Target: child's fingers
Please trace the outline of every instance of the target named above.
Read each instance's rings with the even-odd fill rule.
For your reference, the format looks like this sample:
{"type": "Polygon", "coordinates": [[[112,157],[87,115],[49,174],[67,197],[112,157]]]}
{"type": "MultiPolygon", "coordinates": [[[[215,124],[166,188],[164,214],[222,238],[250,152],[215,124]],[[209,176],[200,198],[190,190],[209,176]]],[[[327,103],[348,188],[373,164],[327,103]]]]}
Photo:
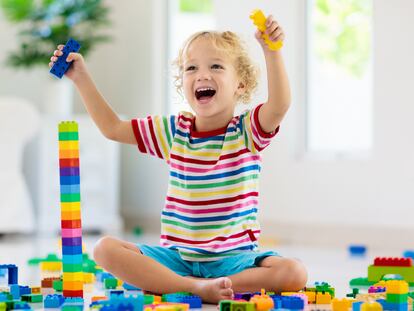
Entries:
{"type": "Polygon", "coordinates": [[[48,64],[50,68],[54,65],[54,62],[49,62],[49,64],[48,64]]]}
{"type": "Polygon", "coordinates": [[[53,54],[53,55],[58,57],[64,54],[63,53],[61,50],[55,50],[53,54]]]}
{"type": "Polygon", "coordinates": [[[274,21],[274,19],[272,15],[269,15],[266,19],[265,26],[267,27],[271,25],[272,21],[274,21]]]}
{"type": "Polygon", "coordinates": [[[270,35],[271,34],[276,30],[279,26],[277,22],[273,21],[267,28],[265,32],[270,35]]]}
{"type": "Polygon", "coordinates": [[[82,56],[78,53],[71,52],[66,59],[67,62],[76,61],[80,59],[81,57],[82,56]]]}
{"type": "Polygon", "coordinates": [[[59,57],[53,56],[50,58],[51,62],[56,62],[58,58],[59,57]]]}
{"type": "Polygon", "coordinates": [[[65,45],[60,44],[62,45],[58,45],[57,49],[58,47],[58,50],[63,50],[64,46],[65,45]]]}
{"type": "Polygon", "coordinates": [[[269,38],[273,41],[277,41],[277,40],[283,33],[283,29],[280,27],[278,27],[274,32],[269,35],[269,38]]]}

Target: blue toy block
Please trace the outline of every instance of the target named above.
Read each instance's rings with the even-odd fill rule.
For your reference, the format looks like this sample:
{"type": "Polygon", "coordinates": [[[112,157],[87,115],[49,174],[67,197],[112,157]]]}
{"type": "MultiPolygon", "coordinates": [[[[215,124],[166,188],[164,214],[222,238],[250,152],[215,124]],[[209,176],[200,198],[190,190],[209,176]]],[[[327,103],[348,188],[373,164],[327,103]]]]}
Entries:
{"type": "Polygon", "coordinates": [[[67,255],[63,256],[63,258],[62,262],[65,264],[82,264],[83,260],[82,254],[77,254],[75,255],[67,255]]]}
{"type": "Polygon", "coordinates": [[[44,308],[60,308],[60,306],[64,303],[65,299],[62,295],[54,294],[52,295],[47,295],[44,300],[44,308]]]}
{"type": "Polygon", "coordinates": [[[32,291],[30,287],[28,286],[19,286],[19,289],[20,295],[28,295],[32,293],[32,291]]]}
{"type": "Polygon", "coordinates": [[[16,265],[12,264],[7,264],[5,265],[0,265],[0,270],[7,270],[8,281],[8,285],[14,284],[18,284],[18,269],[16,265]]]}
{"type": "Polygon", "coordinates": [[[113,275],[107,272],[98,272],[96,275],[96,277],[97,281],[102,282],[104,282],[105,279],[110,278],[116,278],[113,275]]]}
{"type": "Polygon", "coordinates": [[[189,304],[189,305],[191,309],[196,308],[201,308],[202,304],[201,297],[194,295],[190,296],[188,295],[172,294],[168,294],[164,296],[167,302],[184,303],[189,304]]]}
{"type": "Polygon", "coordinates": [[[14,300],[16,300],[20,299],[21,294],[20,293],[20,286],[17,284],[13,284],[9,286],[10,293],[12,296],[14,300]]]}
{"type": "Polygon", "coordinates": [[[403,257],[409,258],[412,258],[414,261],[414,250],[406,250],[405,252],[404,250],[403,257]]]}
{"type": "Polygon", "coordinates": [[[141,288],[136,287],[132,285],[128,284],[124,282],[123,285],[122,285],[125,290],[129,290],[132,291],[137,290],[141,290],[141,288]]]}
{"type": "Polygon", "coordinates": [[[65,45],[62,51],[63,53],[57,60],[50,70],[50,74],[51,73],[61,79],[62,77],[70,67],[72,63],[73,62],[67,62],[66,60],[70,52],[78,52],[81,46],[78,42],[71,38],[70,38],[65,45]]]}
{"type": "Polygon", "coordinates": [[[364,256],[366,253],[366,246],[362,245],[350,245],[348,248],[349,252],[351,256],[364,256]]]}
{"type": "Polygon", "coordinates": [[[62,254],[65,255],[77,255],[82,254],[82,247],[81,245],[78,245],[74,246],[62,246],[62,254]]]}
{"type": "Polygon", "coordinates": [[[402,311],[408,311],[408,304],[407,302],[403,303],[390,303],[388,302],[384,299],[377,299],[377,302],[381,304],[383,308],[383,310],[402,311]]]}
{"type": "Polygon", "coordinates": [[[352,305],[352,311],[360,311],[361,307],[361,305],[365,302],[361,301],[356,301],[358,302],[353,302],[352,305]]]}
{"type": "Polygon", "coordinates": [[[26,302],[22,302],[18,301],[20,302],[15,302],[13,306],[13,309],[16,310],[32,310],[31,306],[27,303],[26,302]]]}
{"type": "Polygon", "coordinates": [[[60,185],[79,185],[80,183],[80,176],[60,176],[60,185]]]}
{"type": "Polygon", "coordinates": [[[78,184],[74,184],[76,185],[60,185],[60,188],[61,194],[65,194],[80,193],[80,185],[78,184]]]}
{"type": "Polygon", "coordinates": [[[124,295],[124,291],[122,290],[109,290],[109,297],[114,296],[124,295]]]}
{"type": "Polygon", "coordinates": [[[305,308],[304,304],[304,300],[299,297],[291,296],[282,296],[282,308],[292,310],[302,310],[305,308]]]}

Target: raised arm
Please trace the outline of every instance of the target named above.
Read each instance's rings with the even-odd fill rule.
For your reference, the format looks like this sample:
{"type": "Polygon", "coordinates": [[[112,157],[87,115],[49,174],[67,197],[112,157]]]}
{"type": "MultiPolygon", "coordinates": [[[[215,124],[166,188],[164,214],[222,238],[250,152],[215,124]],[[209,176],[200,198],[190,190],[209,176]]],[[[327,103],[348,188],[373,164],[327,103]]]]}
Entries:
{"type": "MultiPolygon", "coordinates": [[[[262,38],[262,33],[258,30],[256,33],[256,37],[262,47],[264,54],[266,63],[268,87],[268,100],[261,108],[259,114],[259,121],[263,131],[270,133],[274,131],[279,125],[284,117],[290,106],[291,100],[291,96],[289,83],[282,55],[280,50],[272,51],[269,48],[262,38]]],[[[270,14],[266,20],[266,29],[265,33],[269,35],[269,39],[274,42],[279,41],[283,41],[285,37],[283,30],[270,14]]]]}
{"type": "MultiPolygon", "coordinates": [[[[85,107],[87,111],[103,135],[109,139],[123,143],[132,144],[136,144],[136,140],[134,136],[130,121],[124,121],[119,118],[98,90],[88,70],[81,54],[77,53],[70,53],[67,59],[68,62],[73,61],[72,65],[65,75],[72,80],[80,94],[85,107]]],[[[62,55],[63,45],[59,45],[57,50],[55,50],[50,62],[48,66],[52,67],[57,58],[62,55]]]]}

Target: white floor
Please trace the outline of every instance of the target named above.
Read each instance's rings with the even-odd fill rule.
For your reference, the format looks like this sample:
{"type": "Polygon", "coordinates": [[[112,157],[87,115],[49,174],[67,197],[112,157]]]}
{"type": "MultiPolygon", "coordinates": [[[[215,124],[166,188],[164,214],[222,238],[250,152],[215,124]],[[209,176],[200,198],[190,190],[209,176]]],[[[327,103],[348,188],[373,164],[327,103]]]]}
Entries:
{"type": "MultiPolygon", "coordinates": [[[[389,257],[394,256],[401,256],[403,249],[398,253],[384,250],[368,252],[367,256],[362,258],[353,258],[348,255],[347,249],[337,248],[315,248],[311,246],[289,245],[271,246],[286,257],[295,257],[301,259],[308,268],[309,274],[309,285],[316,281],[325,281],[332,285],[336,290],[336,297],[344,297],[350,291],[348,285],[349,280],[356,277],[366,277],[368,265],[372,262],[374,257],[379,256],[389,257]]],[[[42,237],[18,236],[16,237],[8,237],[0,239],[0,264],[16,264],[19,268],[19,284],[23,285],[40,286],[40,279],[39,272],[37,267],[30,267],[27,263],[28,259],[35,257],[44,257],[49,253],[59,253],[59,237],[42,237]]],[[[143,235],[138,237],[129,235],[125,238],[133,242],[157,243],[157,236],[153,236],[143,235]]],[[[100,236],[84,236],[83,241],[87,252],[91,254],[93,245],[100,236]]]]}

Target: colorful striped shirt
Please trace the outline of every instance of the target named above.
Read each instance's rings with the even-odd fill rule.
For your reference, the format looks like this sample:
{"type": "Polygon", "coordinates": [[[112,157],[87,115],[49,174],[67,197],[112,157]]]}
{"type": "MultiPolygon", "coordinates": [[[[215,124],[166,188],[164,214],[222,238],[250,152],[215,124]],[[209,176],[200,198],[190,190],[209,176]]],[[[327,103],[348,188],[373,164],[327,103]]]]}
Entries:
{"type": "Polygon", "coordinates": [[[196,261],[211,261],[243,252],[257,250],[260,228],[257,217],[258,209],[258,185],[261,162],[260,152],[269,145],[271,139],[278,131],[279,127],[272,133],[264,133],[259,124],[258,115],[261,104],[234,117],[226,127],[208,132],[195,132],[194,127],[195,117],[190,113],[180,113],[176,116],[151,116],[131,120],[139,151],[165,160],[169,166],[169,184],[165,204],[161,216],[161,245],[170,248],[178,250],[183,260],[196,261]]]}

